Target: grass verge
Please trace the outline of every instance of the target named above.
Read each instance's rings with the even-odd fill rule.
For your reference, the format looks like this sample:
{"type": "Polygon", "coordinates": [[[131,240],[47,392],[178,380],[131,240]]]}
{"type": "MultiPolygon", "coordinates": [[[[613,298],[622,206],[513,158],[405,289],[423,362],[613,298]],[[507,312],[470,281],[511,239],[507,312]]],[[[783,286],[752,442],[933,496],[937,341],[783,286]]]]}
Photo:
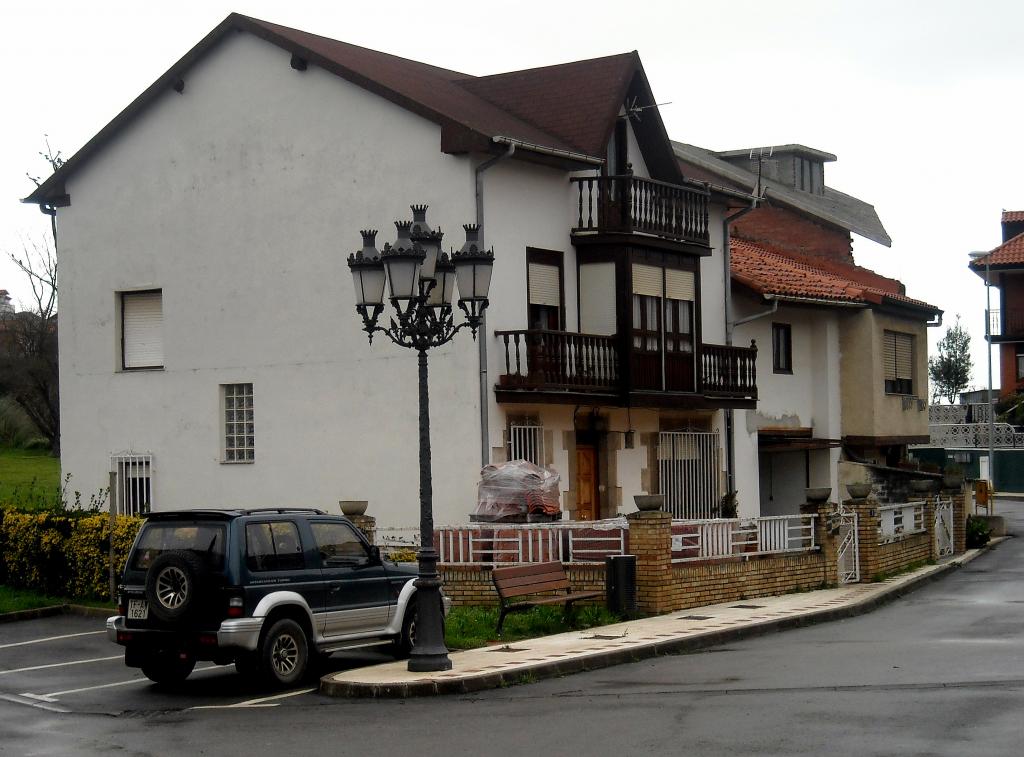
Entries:
{"type": "Polygon", "coordinates": [[[0,507],[11,506],[30,509],[52,506],[60,500],[60,461],[44,450],[28,450],[12,448],[0,448],[0,507]]]}
{"type": "Polygon", "coordinates": [[[525,612],[509,614],[506,618],[501,639],[497,638],[496,629],[499,611],[496,607],[456,607],[451,610],[446,620],[446,643],[450,649],[472,649],[498,642],[509,642],[616,623],[620,620],[603,606],[578,606],[574,613],[574,622],[571,626],[565,622],[561,607],[537,607],[525,612]]]}
{"type": "Polygon", "coordinates": [[[110,603],[98,600],[49,596],[32,591],[0,585],[0,614],[66,604],[79,604],[93,607],[112,608],[110,603]]]}

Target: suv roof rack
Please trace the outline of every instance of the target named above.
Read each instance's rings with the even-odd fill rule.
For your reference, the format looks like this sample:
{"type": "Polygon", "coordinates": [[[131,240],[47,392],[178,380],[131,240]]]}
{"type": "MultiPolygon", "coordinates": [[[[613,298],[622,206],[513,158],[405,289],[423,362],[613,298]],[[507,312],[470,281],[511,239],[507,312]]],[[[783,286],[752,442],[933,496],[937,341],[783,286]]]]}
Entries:
{"type": "Polygon", "coordinates": [[[270,513],[281,513],[279,514],[298,512],[305,513],[309,513],[321,515],[325,515],[328,513],[316,508],[302,508],[293,507],[289,508],[255,508],[243,510],[243,512],[247,514],[270,513]]]}

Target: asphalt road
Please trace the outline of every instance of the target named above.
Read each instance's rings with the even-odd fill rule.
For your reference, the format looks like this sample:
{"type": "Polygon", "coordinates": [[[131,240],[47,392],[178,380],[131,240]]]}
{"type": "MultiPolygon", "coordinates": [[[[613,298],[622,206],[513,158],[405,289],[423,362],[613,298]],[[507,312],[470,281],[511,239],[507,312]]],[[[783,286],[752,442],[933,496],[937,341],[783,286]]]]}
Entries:
{"type": "MultiPolygon", "coordinates": [[[[99,621],[68,616],[0,626],[0,755],[247,755],[315,753],[366,755],[441,753],[448,755],[780,755],[1024,755],[1024,539],[1012,539],[959,570],[886,607],[858,618],[755,638],[695,654],[670,657],[470,696],[397,701],[336,700],[302,689],[283,693],[247,690],[229,667],[198,670],[181,688],[169,690],[151,684],[119,661],[119,648],[105,641],[99,621]]],[[[1017,533],[1024,534],[1024,503],[1002,503],[1017,533]]],[[[333,669],[371,662],[373,654],[333,659],[333,669]]]]}

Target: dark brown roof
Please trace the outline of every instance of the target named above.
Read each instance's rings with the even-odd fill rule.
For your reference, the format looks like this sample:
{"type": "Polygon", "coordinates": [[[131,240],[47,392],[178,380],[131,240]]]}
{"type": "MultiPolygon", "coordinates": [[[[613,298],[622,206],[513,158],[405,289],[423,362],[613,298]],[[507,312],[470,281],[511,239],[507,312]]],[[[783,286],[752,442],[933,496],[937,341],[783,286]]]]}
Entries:
{"type": "Polygon", "coordinates": [[[904,305],[936,313],[942,312],[930,304],[906,296],[902,284],[897,280],[887,278],[863,267],[816,259],[812,260],[787,251],[778,250],[764,244],[735,238],[731,240],[731,275],[733,279],[762,294],[851,303],[904,305]]]}
{"type": "MultiPolygon", "coordinates": [[[[576,169],[603,159],[614,120],[627,94],[642,90],[654,104],[637,52],[491,76],[475,77],[237,14],[230,15],[86,144],[24,201],[60,205],[68,203],[63,182],[79,165],[97,151],[152,100],[186,76],[188,70],[231,29],[252,33],[326,70],[441,125],[441,149],[446,152],[497,151],[493,138],[504,137],[566,153],[563,160],[576,169]]],[[[658,109],[645,110],[643,129],[654,141],[664,140],[664,150],[658,144],[651,150],[671,156],[658,109]]],[[[676,165],[658,154],[657,170],[678,173],[676,165]]]]}

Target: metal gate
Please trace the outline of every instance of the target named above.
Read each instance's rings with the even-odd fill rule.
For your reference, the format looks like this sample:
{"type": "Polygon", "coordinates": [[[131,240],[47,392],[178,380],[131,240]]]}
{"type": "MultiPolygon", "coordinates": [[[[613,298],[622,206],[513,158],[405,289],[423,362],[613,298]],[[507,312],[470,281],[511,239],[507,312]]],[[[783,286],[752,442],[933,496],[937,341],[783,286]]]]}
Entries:
{"type": "Polygon", "coordinates": [[[839,544],[837,551],[837,578],[839,584],[858,583],[860,579],[859,545],[858,532],[858,517],[856,511],[839,504],[833,513],[832,520],[832,527],[838,538],[839,544]]]}
{"type": "Polygon", "coordinates": [[[708,519],[718,517],[721,495],[721,460],[719,432],[661,432],[659,436],[658,454],[659,466],[659,493],[664,494],[667,508],[676,519],[708,519]]]}
{"type": "Polygon", "coordinates": [[[936,500],[934,529],[936,544],[936,553],[939,558],[953,555],[953,505],[952,500],[944,500],[940,499],[936,500]]]}

